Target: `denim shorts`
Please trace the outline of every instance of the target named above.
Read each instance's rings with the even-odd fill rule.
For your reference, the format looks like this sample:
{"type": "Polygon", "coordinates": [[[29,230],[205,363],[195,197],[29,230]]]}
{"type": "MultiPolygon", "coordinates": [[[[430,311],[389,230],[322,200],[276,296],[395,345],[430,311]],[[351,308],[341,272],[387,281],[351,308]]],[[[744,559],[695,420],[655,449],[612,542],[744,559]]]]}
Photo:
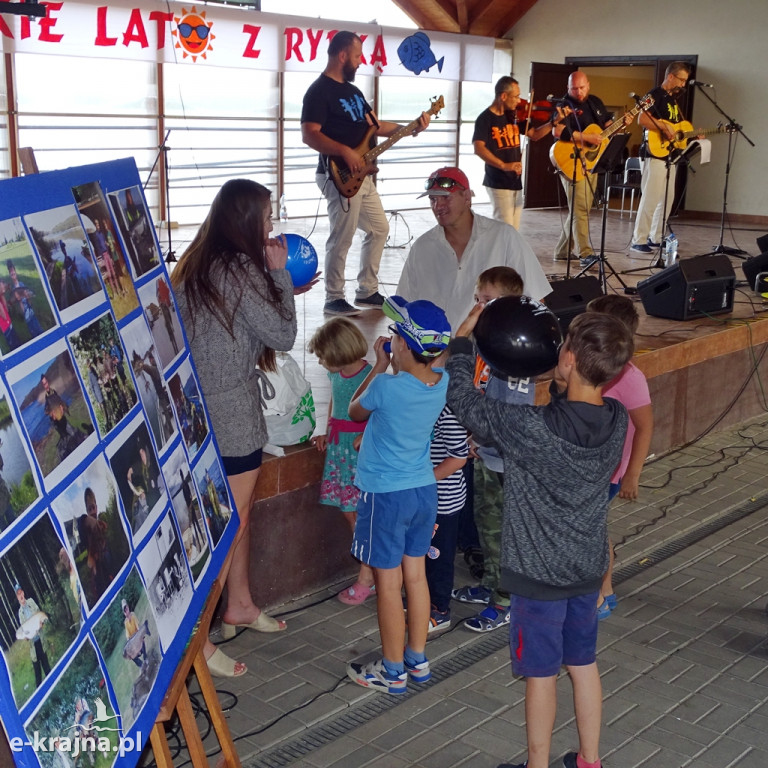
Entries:
{"type": "Polygon", "coordinates": [[[510,595],[510,647],[513,672],[517,675],[528,677],[550,677],[558,674],[562,665],[579,666],[592,664],[595,660],[598,623],[596,610],[598,595],[597,591],[589,594],[556,601],[544,601],[510,595]]]}
{"type": "Polygon", "coordinates": [[[360,561],[374,568],[387,569],[400,567],[404,555],[421,557],[426,555],[433,535],[437,512],[437,487],[435,483],[417,488],[398,491],[374,493],[361,491],[357,509],[357,516],[351,552],[360,561]]]}

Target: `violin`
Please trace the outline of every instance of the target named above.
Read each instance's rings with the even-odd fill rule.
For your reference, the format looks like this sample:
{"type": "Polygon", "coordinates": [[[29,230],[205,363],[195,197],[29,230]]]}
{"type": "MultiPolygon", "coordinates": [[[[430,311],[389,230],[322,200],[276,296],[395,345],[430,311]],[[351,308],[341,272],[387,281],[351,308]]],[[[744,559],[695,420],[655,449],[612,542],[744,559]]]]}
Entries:
{"type": "MultiPolygon", "coordinates": [[[[557,107],[554,103],[547,100],[536,101],[532,103],[522,98],[513,112],[514,116],[517,121],[523,121],[530,118],[533,123],[543,123],[549,121],[553,115],[557,113],[557,107]]],[[[567,107],[564,113],[569,114],[571,110],[567,107]]]]}

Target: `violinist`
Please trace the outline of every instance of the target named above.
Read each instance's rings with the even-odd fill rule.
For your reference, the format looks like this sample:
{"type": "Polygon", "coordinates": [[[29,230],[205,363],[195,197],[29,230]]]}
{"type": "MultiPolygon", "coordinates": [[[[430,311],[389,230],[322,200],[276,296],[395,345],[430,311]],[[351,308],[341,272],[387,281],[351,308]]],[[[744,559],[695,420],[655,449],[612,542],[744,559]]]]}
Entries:
{"type": "Polygon", "coordinates": [[[496,82],[494,102],[476,118],[473,139],[474,151],[485,163],[485,173],[483,181],[493,207],[493,217],[519,229],[522,204],[521,196],[522,186],[522,157],[520,139],[523,134],[535,141],[548,134],[555,123],[562,119],[562,114],[549,107],[543,123],[535,127],[530,114],[529,104],[520,99],[520,87],[518,81],[509,76],[503,76],[496,82]]]}

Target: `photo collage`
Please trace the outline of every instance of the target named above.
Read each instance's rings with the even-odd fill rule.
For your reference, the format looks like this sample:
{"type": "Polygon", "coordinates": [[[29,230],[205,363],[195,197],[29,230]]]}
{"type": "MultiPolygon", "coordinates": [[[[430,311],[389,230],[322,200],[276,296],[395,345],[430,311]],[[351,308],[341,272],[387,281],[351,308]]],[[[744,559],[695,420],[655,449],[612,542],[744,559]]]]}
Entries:
{"type": "Polygon", "coordinates": [[[52,768],[71,740],[96,735],[107,740],[84,756],[94,768],[131,768],[141,753],[115,746],[141,732],[148,736],[166,690],[235,533],[237,522],[220,458],[135,163],[128,159],[0,181],[0,713],[8,738],[22,744],[17,764],[52,768]],[[51,749],[31,750],[42,738],[51,749]]]}

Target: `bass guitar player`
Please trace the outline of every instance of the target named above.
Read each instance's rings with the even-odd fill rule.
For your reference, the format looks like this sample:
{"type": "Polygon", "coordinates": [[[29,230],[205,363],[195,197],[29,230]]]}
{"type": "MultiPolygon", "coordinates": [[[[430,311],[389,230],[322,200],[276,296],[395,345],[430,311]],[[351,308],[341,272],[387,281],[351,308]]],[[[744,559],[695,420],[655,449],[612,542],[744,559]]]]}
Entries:
{"type": "MultiPolygon", "coordinates": [[[[375,130],[370,137],[371,148],[378,137],[391,137],[402,128],[398,123],[377,120],[363,94],[353,83],[363,52],[361,38],[352,32],[338,31],[328,46],[328,62],[324,71],[310,86],[304,97],[301,119],[302,141],[320,155],[315,179],[327,203],[330,231],[326,246],[324,277],[326,290],[325,313],[335,315],[355,315],[360,311],[347,302],[345,296],[345,267],[347,254],[357,228],[364,232],[355,302],[358,306],[379,309],[384,301],[378,290],[378,270],[389,227],[385,212],[365,159],[357,150],[372,126],[375,130]],[[337,166],[344,166],[352,176],[364,175],[358,189],[344,194],[338,190],[331,175],[330,157],[337,166]]],[[[415,135],[426,129],[430,120],[429,113],[422,113],[411,132],[415,135]]]]}

